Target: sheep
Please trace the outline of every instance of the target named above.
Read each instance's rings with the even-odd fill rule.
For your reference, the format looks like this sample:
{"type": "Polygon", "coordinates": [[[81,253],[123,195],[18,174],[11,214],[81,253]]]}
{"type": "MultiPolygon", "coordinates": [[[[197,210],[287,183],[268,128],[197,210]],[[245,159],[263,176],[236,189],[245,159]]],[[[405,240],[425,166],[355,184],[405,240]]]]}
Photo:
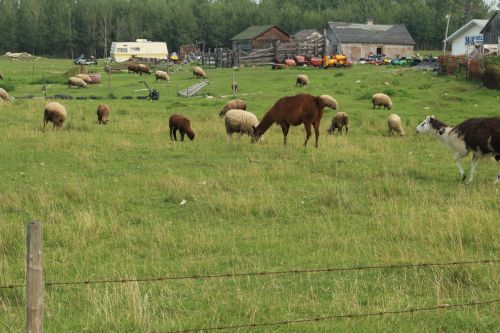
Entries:
{"type": "Polygon", "coordinates": [[[344,112],[338,112],[333,116],[330,128],[326,131],[330,134],[333,134],[336,128],[338,130],[338,134],[342,134],[342,127],[344,127],[345,125],[346,130],[345,132],[347,135],[348,131],[348,114],[344,112]]]}
{"type": "Polygon", "coordinates": [[[181,136],[181,141],[184,141],[184,135],[187,134],[190,140],[194,140],[195,134],[191,127],[189,119],[184,116],[180,114],[173,114],[169,119],[170,139],[177,141],[176,133],[178,129],[181,136]]]}
{"type": "Polygon", "coordinates": [[[302,75],[298,75],[296,79],[296,86],[302,87],[309,84],[309,80],[307,76],[308,75],[300,74],[302,75]]]}
{"type": "Polygon", "coordinates": [[[396,131],[398,136],[404,136],[405,132],[401,124],[401,118],[396,114],[392,114],[387,118],[388,128],[388,135],[391,136],[393,130],[396,131]]]}
{"type": "Polygon", "coordinates": [[[91,77],[86,74],[77,74],[76,77],[81,79],[86,83],[88,84],[92,82],[91,77]]]}
{"type": "Polygon", "coordinates": [[[389,96],[385,94],[381,93],[377,93],[373,95],[372,98],[373,109],[377,106],[378,106],[380,110],[381,105],[382,107],[383,105],[385,110],[386,108],[390,110],[392,109],[392,102],[389,96]]]}
{"type": "Polygon", "coordinates": [[[196,78],[201,78],[199,77],[206,78],[207,78],[207,74],[205,72],[201,67],[196,66],[192,68],[193,76],[196,76],[196,78]]]}
{"type": "Polygon", "coordinates": [[[148,75],[152,74],[151,73],[149,66],[147,66],[143,64],[139,64],[138,67],[138,71],[141,76],[142,76],[143,73],[148,75]]]}
{"type": "Polygon", "coordinates": [[[128,71],[129,75],[131,72],[135,73],[139,73],[139,68],[138,64],[134,63],[129,63],[127,66],[128,71]]]}
{"type": "Polygon", "coordinates": [[[86,88],[87,86],[87,84],[82,79],[75,77],[70,77],[68,80],[68,88],[71,88],[71,86],[76,86],[79,88],[81,87],[86,88]]]}
{"type": "Polygon", "coordinates": [[[228,110],[235,109],[246,110],[247,108],[246,102],[240,99],[235,99],[227,102],[222,109],[219,114],[220,117],[223,118],[228,110]]]}
{"type": "Polygon", "coordinates": [[[234,96],[235,95],[238,93],[239,86],[237,82],[233,80],[231,84],[231,90],[234,96]]]}
{"type": "Polygon", "coordinates": [[[230,141],[233,133],[240,133],[240,137],[246,134],[252,136],[254,127],[258,126],[258,120],[256,116],[252,113],[239,109],[232,109],[227,111],[225,115],[225,125],[227,136],[230,141]]]}
{"type": "Polygon", "coordinates": [[[100,124],[106,125],[108,123],[109,119],[108,120],[109,114],[109,107],[105,104],[99,104],[97,108],[97,112],[98,122],[100,124]]]}
{"type": "Polygon", "coordinates": [[[318,96],[322,99],[325,106],[326,107],[328,107],[334,110],[337,110],[338,106],[338,104],[336,100],[332,97],[328,95],[320,95],[322,96],[318,96]]]}
{"type": "Polygon", "coordinates": [[[156,81],[161,80],[165,81],[169,81],[170,79],[167,73],[159,70],[155,72],[155,75],[156,81]]]}
{"type": "Polygon", "coordinates": [[[44,117],[43,121],[44,123],[43,130],[45,130],[46,125],[49,121],[53,123],[54,128],[56,129],[60,128],[67,117],[67,112],[63,105],[57,102],[50,102],[45,105],[44,112],[44,117]]]}
{"type": "Polygon", "coordinates": [[[11,101],[11,98],[7,92],[7,91],[2,88],[0,88],[0,102],[3,101],[11,101]]]}

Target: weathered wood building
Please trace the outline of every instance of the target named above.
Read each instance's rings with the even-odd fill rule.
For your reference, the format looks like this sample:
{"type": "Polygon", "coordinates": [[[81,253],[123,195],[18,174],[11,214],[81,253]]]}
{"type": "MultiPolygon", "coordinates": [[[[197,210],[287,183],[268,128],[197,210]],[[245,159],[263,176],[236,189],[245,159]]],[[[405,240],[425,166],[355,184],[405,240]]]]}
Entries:
{"type": "Polygon", "coordinates": [[[325,40],[325,54],[343,54],[353,60],[358,60],[366,57],[371,54],[384,54],[390,57],[405,56],[410,56],[414,51],[415,42],[410,34],[404,25],[384,25],[374,24],[372,19],[365,24],[339,22],[328,22],[325,28],[324,34],[325,40]]]}
{"type": "Polygon", "coordinates": [[[266,25],[264,26],[252,26],[232,38],[232,48],[234,52],[239,48],[245,52],[250,52],[257,49],[265,49],[271,47],[275,41],[286,42],[290,42],[290,36],[287,32],[275,25],[266,25]]]}
{"type": "Polygon", "coordinates": [[[496,45],[498,53],[498,47],[500,43],[500,11],[496,11],[491,17],[481,31],[481,33],[483,36],[484,47],[487,48],[489,47],[492,48],[496,45]]]}
{"type": "Polygon", "coordinates": [[[295,41],[314,41],[322,38],[323,36],[321,33],[314,29],[304,29],[295,33],[292,37],[295,41]]]}

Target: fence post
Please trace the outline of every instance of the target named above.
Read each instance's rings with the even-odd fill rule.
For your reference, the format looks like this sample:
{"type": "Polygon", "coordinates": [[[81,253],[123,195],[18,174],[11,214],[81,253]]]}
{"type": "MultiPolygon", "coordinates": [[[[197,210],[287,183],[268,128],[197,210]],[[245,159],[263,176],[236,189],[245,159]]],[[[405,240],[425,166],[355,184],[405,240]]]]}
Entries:
{"type": "Polygon", "coordinates": [[[26,277],[26,318],[27,322],[26,333],[43,333],[43,283],[42,240],[42,223],[35,221],[28,224],[27,241],[26,277]]]}

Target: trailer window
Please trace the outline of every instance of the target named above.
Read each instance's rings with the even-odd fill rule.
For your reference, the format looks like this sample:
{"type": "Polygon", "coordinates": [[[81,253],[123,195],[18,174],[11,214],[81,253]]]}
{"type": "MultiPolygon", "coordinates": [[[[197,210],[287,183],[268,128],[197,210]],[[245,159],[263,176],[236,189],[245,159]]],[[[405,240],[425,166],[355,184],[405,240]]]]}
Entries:
{"type": "Polygon", "coordinates": [[[117,48],[117,52],[120,53],[128,53],[128,49],[126,48],[117,48]]]}
{"type": "Polygon", "coordinates": [[[131,47],[131,52],[140,52],[140,47],[131,47]]]}

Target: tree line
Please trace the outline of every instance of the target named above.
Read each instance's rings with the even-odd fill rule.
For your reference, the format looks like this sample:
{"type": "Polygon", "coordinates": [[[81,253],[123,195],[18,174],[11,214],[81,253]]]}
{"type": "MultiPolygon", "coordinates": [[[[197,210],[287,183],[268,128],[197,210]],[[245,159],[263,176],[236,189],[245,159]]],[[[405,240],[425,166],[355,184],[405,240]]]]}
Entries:
{"type": "Polygon", "coordinates": [[[373,18],[376,24],[405,24],[417,44],[417,49],[441,48],[446,25],[446,14],[451,13],[450,33],[473,18],[486,19],[492,9],[484,0],[272,0],[43,0],[0,0],[0,53],[25,51],[37,55],[64,57],[74,57],[82,53],[99,57],[108,57],[111,41],[132,41],[140,37],[155,41],[166,41],[170,51],[177,50],[180,45],[204,40],[206,47],[227,47],[231,45],[231,38],[251,25],[275,24],[291,34],[302,29],[314,28],[322,32],[328,21],[363,23],[369,18],[373,18]]]}

